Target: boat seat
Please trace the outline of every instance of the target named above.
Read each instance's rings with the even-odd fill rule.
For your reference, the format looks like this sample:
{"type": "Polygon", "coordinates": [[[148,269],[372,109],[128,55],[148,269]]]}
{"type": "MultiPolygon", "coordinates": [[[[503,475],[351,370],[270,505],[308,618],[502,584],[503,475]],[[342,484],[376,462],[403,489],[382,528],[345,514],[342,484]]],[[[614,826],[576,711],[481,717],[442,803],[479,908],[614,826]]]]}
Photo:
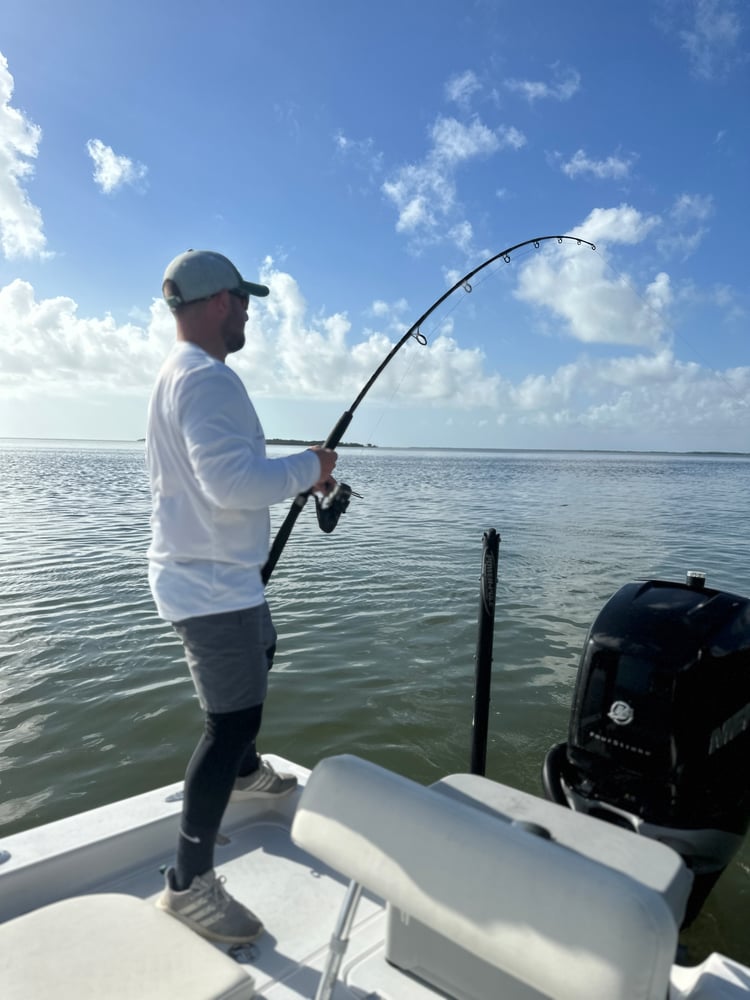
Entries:
{"type": "Polygon", "coordinates": [[[255,996],[253,981],[236,962],[150,902],[127,895],[110,893],[80,896],[59,901],[0,924],[0,994],[4,1000],[162,1000],[169,997],[184,1000],[240,1000],[255,996]]]}
{"type": "MultiPolygon", "coordinates": [[[[501,816],[409,780],[363,760],[345,755],[326,759],[315,767],[299,802],[292,828],[292,840],[351,880],[355,884],[387,900],[390,913],[385,958],[392,962],[397,954],[412,955],[420,945],[420,925],[434,937],[424,959],[411,963],[411,972],[451,996],[512,1000],[542,997],[560,1000],[661,1000],[668,995],[670,970],[676,952],[678,927],[672,911],[660,892],[626,873],[593,860],[578,851],[522,827],[501,816]],[[457,972],[441,953],[457,946],[466,956],[459,985],[450,980],[457,972]]],[[[656,844],[665,854],[665,864],[674,864],[673,851],[656,844]]],[[[601,829],[603,822],[586,816],[601,829]]]]}

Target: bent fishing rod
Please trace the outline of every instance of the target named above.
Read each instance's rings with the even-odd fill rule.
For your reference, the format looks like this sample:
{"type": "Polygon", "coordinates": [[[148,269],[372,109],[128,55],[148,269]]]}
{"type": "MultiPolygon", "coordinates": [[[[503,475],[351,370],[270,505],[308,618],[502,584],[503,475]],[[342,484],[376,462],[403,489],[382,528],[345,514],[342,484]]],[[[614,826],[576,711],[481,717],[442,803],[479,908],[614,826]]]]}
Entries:
{"type": "MultiPolygon", "coordinates": [[[[541,243],[556,240],[561,244],[565,241],[570,241],[596,249],[595,244],[576,236],[562,235],[551,235],[529,239],[496,253],[468,272],[432,303],[394,346],[369,379],[348,409],[343,413],[322,446],[327,449],[335,449],[349,426],[356,410],[375,382],[396,354],[412,337],[422,346],[426,346],[427,340],[420,330],[423,323],[459,288],[463,288],[467,293],[472,291],[471,278],[498,260],[510,263],[512,253],[530,245],[538,249],[541,243]]],[[[309,490],[299,494],[295,497],[284,521],[278,531],[261,574],[264,585],[268,582],[300,513],[313,491],[309,490]]],[[[356,494],[345,484],[338,484],[329,498],[317,503],[318,509],[318,519],[322,530],[329,532],[333,530],[340,514],[346,510],[351,496],[356,494]]]]}

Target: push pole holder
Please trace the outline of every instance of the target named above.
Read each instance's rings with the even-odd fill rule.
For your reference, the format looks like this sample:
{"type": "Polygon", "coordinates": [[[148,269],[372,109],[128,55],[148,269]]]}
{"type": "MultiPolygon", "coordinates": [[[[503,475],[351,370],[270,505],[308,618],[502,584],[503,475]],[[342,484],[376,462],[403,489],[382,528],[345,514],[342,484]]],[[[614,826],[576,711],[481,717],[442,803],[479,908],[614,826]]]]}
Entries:
{"type": "Polygon", "coordinates": [[[485,775],[492,666],[493,639],[500,536],[495,529],[491,529],[483,535],[483,546],[475,678],[474,709],[472,724],[472,734],[470,774],[485,775]]]}

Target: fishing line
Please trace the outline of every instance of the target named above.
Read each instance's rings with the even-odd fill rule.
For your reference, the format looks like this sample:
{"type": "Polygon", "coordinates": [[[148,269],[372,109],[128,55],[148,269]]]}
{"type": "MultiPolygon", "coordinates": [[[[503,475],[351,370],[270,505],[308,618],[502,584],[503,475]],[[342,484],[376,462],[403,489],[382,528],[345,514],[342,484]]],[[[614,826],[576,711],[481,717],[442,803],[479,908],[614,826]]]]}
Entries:
{"type": "MultiPolygon", "coordinates": [[[[511,262],[512,254],[528,246],[538,249],[542,243],[554,240],[561,245],[565,242],[575,242],[579,247],[585,245],[595,250],[595,244],[580,237],[569,235],[551,235],[527,239],[492,256],[473,268],[439,296],[391,349],[365,384],[349,408],[344,412],[324,443],[324,448],[333,449],[338,445],[352,420],[355,411],[380,375],[396,354],[412,337],[424,347],[428,341],[421,331],[422,324],[460,287],[469,293],[472,289],[472,281],[476,275],[497,261],[511,262]]],[[[309,490],[296,496],[274,540],[267,560],[261,571],[262,582],[266,583],[270,577],[295,523],[311,494],[309,490]]]]}
{"type": "Polygon", "coordinates": [[[388,407],[401,392],[401,388],[404,382],[410,374],[414,366],[415,359],[418,357],[417,352],[413,352],[409,364],[405,366],[401,377],[386,400],[384,400],[383,406],[377,419],[372,425],[367,437],[367,447],[372,446],[372,440],[376,431],[382,422],[384,417],[384,409],[388,407]]]}
{"type": "MultiPolygon", "coordinates": [[[[427,346],[432,342],[432,338],[446,323],[450,319],[451,315],[463,306],[468,295],[481,287],[484,283],[497,277],[502,271],[506,270],[506,265],[513,263],[517,259],[531,256],[537,247],[522,248],[516,252],[513,258],[507,255],[494,267],[481,274],[473,283],[465,282],[461,287],[465,295],[457,297],[451,306],[437,318],[427,333],[423,333],[421,329],[417,331],[425,342],[415,338],[421,346],[427,346]]],[[[394,398],[400,393],[402,385],[413,369],[418,354],[414,351],[409,365],[405,366],[402,376],[388,398],[387,402],[392,404],[394,398]]],[[[384,415],[382,412],[373,424],[367,438],[368,445],[372,443],[372,438],[375,432],[382,422],[384,415]]]]}

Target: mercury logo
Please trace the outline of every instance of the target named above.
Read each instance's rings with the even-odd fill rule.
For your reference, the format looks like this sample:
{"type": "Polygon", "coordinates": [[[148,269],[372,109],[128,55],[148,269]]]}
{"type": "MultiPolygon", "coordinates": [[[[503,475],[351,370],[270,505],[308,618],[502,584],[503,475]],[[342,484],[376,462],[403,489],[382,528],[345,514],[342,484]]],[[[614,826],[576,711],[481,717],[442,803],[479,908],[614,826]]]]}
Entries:
{"type": "Polygon", "coordinates": [[[612,704],[608,713],[608,717],[616,724],[622,726],[628,725],[633,721],[634,715],[633,708],[626,702],[619,700],[612,704]]]}
{"type": "Polygon", "coordinates": [[[710,738],[708,754],[710,755],[722,748],[738,737],[750,727],[750,702],[712,731],[710,738]]]}

